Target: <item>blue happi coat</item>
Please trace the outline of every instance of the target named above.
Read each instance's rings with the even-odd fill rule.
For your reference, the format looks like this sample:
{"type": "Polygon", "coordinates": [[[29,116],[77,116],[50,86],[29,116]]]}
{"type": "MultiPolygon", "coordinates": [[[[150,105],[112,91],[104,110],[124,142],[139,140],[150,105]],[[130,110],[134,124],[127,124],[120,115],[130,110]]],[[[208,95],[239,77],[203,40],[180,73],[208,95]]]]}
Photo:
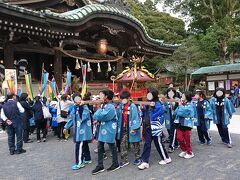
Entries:
{"type": "Polygon", "coordinates": [[[194,123],[193,124],[194,112],[194,105],[191,103],[187,103],[186,105],[178,106],[176,110],[174,112],[175,117],[176,117],[174,121],[174,123],[179,124],[182,126],[188,127],[192,128],[194,123]]]}
{"type": "Polygon", "coordinates": [[[57,108],[49,106],[49,110],[51,114],[52,118],[52,121],[51,126],[53,127],[57,127],[58,126],[57,117],[57,108]]]}
{"type": "MultiPolygon", "coordinates": [[[[232,103],[229,99],[225,97],[223,100],[222,105],[223,107],[224,105],[222,115],[223,125],[227,125],[230,124],[230,120],[233,114],[234,112],[235,114],[235,109],[232,103]]],[[[214,97],[212,97],[210,101],[211,107],[213,111],[213,120],[214,124],[219,124],[219,120],[217,112],[217,99],[214,97]]]]}
{"type": "MultiPolygon", "coordinates": [[[[140,142],[141,140],[141,127],[140,129],[141,124],[138,110],[137,106],[135,104],[131,103],[128,108],[128,141],[131,142],[140,142]],[[136,130],[136,133],[132,134],[129,132],[132,130],[136,130]]],[[[118,106],[116,112],[117,110],[118,123],[117,127],[118,127],[117,135],[117,139],[120,140],[121,140],[121,138],[122,132],[121,134],[123,123],[123,105],[121,102],[118,106]]]]}
{"type": "Polygon", "coordinates": [[[69,117],[68,120],[68,121],[64,127],[64,128],[68,129],[73,126],[74,134],[74,141],[77,142],[84,141],[88,141],[92,139],[92,127],[90,115],[89,110],[87,105],[83,105],[82,108],[83,108],[81,112],[82,114],[80,117],[79,111],[79,107],[75,106],[73,107],[69,117]]]}
{"type": "Polygon", "coordinates": [[[115,139],[117,131],[117,117],[115,108],[113,103],[111,101],[103,106],[104,107],[99,109],[94,113],[93,118],[93,119],[99,122],[100,122],[100,124],[98,136],[98,141],[104,142],[107,143],[115,143],[115,139]]]}
{"type": "Polygon", "coordinates": [[[171,120],[173,111],[171,106],[170,102],[164,102],[163,106],[164,110],[165,127],[168,129],[172,128],[171,127],[171,120]]]}
{"type": "Polygon", "coordinates": [[[151,107],[151,111],[149,110],[150,106],[146,106],[143,114],[144,120],[145,122],[148,118],[150,119],[150,123],[151,127],[152,136],[161,136],[162,134],[163,127],[164,121],[164,110],[160,102],[155,102],[155,106],[153,107],[151,107]],[[146,112],[150,111],[149,114],[146,112]],[[150,117],[147,117],[148,116],[150,117]]]}
{"type": "MultiPolygon", "coordinates": [[[[207,100],[202,100],[204,101],[203,103],[203,107],[202,105],[204,117],[207,116],[207,118],[203,120],[205,120],[205,125],[206,129],[209,129],[210,127],[210,122],[213,118],[212,109],[209,101],[207,100]]],[[[201,119],[200,119],[197,109],[197,102],[193,102],[194,112],[194,118],[196,118],[196,121],[194,123],[195,126],[200,126],[201,119]]]]}

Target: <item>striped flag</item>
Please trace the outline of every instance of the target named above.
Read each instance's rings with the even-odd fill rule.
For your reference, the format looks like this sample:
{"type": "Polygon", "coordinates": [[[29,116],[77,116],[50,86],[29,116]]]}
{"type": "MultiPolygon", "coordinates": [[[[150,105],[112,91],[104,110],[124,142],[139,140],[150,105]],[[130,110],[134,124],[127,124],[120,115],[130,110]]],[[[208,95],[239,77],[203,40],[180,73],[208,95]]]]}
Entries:
{"type": "Polygon", "coordinates": [[[81,96],[84,97],[84,94],[85,96],[87,90],[86,77],[87,68],[86,64],[82,66],[82,74],[83,78],[82,89],[81,96]]]}
{"type": "Polygon", "coordinates": [[[67,80],[64,93],[65,94],[68,92],[71,84],[71,76],[72,74],[69,69],[67,72],[67,80]]]}
{"type": "Polygon", "coordinates": [[[33,94],[32,85],[31,74],[27,73],[26,72],[25,77],[26,85],[28,94],[30,99],[33,100],[33,96],[34,98],[33,94]]]}
{"type": "Polygon", "coordinates": [[[48,72],[44,71],[43,76],[43,83],[40,93],[41,97],[42,96],[47,86],[47,85],[49,74],[48,72]]]}
{"type": "Polygon", "coordinates": [[[54,95],[51,85],[51,84],[50,80],[48,84],[47,84],[49,96],[50,100],[53,100],[54,99],[54,95]]]}
{"type": "Polygon", "coordinates": [[[10,92],[13,93],[15,93],[14,80],[12,79],[8,80],[7,79],[7,84],[10,92]]]}

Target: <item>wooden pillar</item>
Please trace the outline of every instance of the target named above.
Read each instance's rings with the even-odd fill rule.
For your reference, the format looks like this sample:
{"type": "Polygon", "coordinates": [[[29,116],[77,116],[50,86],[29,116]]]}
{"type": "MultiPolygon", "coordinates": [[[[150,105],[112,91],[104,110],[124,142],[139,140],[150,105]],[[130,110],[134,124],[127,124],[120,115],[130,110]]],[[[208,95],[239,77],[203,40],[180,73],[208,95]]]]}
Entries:
{"type": "Polygon", "coordinates": [[[6,42],[4,45],[4,64],[6,69],[15,69],[14,64],[14,55],[13,44],[10,42],[6,42]]]}
{"type": "Polygon", "coordinates": [[[123,60],[121,60],[117,62],[116,71],[117,71],[117,75],[121,73],[123,70],[123,60]]]}
{"type": "Polygon", "coordinates": [[[54,61],[54,77],[58,87],[59,91],[63,90],[62,89],[62,74],[63,76],[62,69],[62,55],[60,51],[59,50],[55,50],[54,61]]]}

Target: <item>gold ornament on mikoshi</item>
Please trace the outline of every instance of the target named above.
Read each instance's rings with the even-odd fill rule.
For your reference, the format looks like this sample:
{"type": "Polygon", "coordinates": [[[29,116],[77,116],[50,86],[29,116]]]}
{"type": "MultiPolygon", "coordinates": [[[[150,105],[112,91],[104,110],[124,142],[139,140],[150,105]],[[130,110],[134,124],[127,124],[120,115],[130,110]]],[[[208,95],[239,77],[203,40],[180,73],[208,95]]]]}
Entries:
{"type": "Polygon", "coordinates": [[[106,39],[101,39],[97,42],[96,46],[97,44],[97,49],[96,49],[99,54],[106,54],[108,50],[108,43],[106,39]]]}

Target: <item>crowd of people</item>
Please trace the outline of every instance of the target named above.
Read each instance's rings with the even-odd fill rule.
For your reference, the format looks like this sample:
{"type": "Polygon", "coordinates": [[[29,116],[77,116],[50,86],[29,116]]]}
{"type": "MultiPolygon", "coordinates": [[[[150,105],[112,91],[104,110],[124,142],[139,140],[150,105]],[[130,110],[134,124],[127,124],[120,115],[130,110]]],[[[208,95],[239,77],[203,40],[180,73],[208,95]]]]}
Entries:
{"type": "Polygon", "coordinates": [[[104,144],[108,144],[111,154],[112,160],[112,164],[106,171],[114,171],[130,164],[128,157],[129,145],[133,147],[135,159],[132,163],[142,170],[149,168],[149,161],[151,153],[151,144],[153,140],[159,156],[159,165],[165,165],[171,163],[171,159],[168,153],[172,153],[180,147],[181,151],[179,157],[189,159],[194,157],[191,140],[191,129],[196,126],[200,145],[212,145],[212,139],[208,131],[212,120],[215,123],[222,141],[228,148],[232,148],[232,143],[230,134],[228,130],[228,125],[235,110],[233,103],[226,97],[224,88],[217,88],[211,98],[207,99],[203,90],[197,90],[193,93],[188,91],[183,93],[173,87],[169,87],[165,94],[159,94],[158,90],[154,88],[149,88],[145,105],[134,104],[131,98],[131,93],[127,90],[121,91],[119,95],[115,94],[109,89],[102,90],[98,98],[102,101],[96,101],[93,106],[84,102],[92,99],[91,93],[87,93],[83,98],[80,93],[75,93],[71,96],[64,94],[49,102],[45,97],[36,96],[33,101],[29,99],[27,94],[23,92],[19,98],[13,93],[8,94],[6,99],[0,97],[0,105],[2,126],[6,128],[8,137],[8,143],[10,155],[25,153],[27,151],[23,149],[23,143],[29,143],[33,142],[29,137],[35,126],[37,137],[37,143],[45,142],[47,139],[48,128],[51,128],[56,136],[58,141],[68,141],[69,133],[73,134],[73,138],[75,146],[75,161],[71,169],[77,170],[92,162],[89,145],[95,138],[98,142],[96,151],[98,156],[96,168],[92,172],[93,175],[105,171],[104,165],[105,153],[104,144]],[[141,153],[141,141],[145,142],[141,153]],[[120,160],[118,159],[118,152],[120,153],[120,160]],[[169,144],[167,148],[165,146],[166,142],[169,144]],[[163,134],[166,127],[167,133],[163,134]]]}

